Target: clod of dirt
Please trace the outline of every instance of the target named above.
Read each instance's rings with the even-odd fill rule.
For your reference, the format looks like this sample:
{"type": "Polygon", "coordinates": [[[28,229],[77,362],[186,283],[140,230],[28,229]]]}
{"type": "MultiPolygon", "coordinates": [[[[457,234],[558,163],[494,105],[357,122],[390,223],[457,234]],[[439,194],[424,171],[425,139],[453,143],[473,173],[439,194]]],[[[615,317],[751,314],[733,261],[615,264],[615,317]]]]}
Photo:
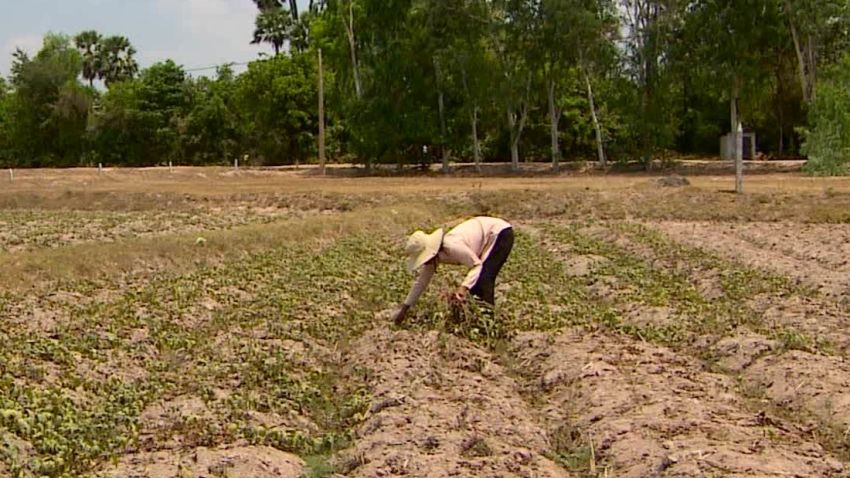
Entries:
{"type": "Polygon", "coordinates": [[[717,365],[722,369],[731,372],[741,372],[755,362],[758,358],[766,353],[776,349],[779,345],[776,341],[768,339],[762,336],[750,334],[746,335],[724,338],[714,345],[713,352],[717,360],[717,365]]]}
{"type": "Polygon", "coordinates": [[[773,402],[787,407],[793,410],[802,411],[817,417],[822,421],[844,430],[850,429],[850,364],[844,358],[823,356],[800,351],[793,351],[777,356],[763,357],[745,371],[745,379],[762,387],[767,398],[773,402]]]}
{"type": "Polygon", "coordinates": [[[169,434],[172,429],[179,429],[181,424],[189,420],[208,420],[213,418],[212,412],[199,397],[183,396],[168,400],[164,400],[150,405],[142,412],[139,418],[141,426],[140,433],[140,442],[154,446],[159,449],[180,447],[181,437],[177,436],[171,437],[166,441],[160,435],[164,433],[169,434]]]}
{"type": "Polygon", "coordinates": [[[685,187],[691,185],[690,181],[686,178],[682,176],[678,175],[671,175],[656,179],[654,182],[655,185],[661,187],[685,187]]]}
{"type": "Polygon", "coordinates": [[[643,327],[657,327],[661,328],[673,325],[678,321],[684,320],[676,315],[676,311],[673,308],[664,306],[652,306],[635,303],[631,303],[624,306],[622,312],[626,322],[632,324],[643,327]]]}
{"type": "Polygon", "coordinates": [[[304,462],[297,456],[268,447],[246,446],[240,447],[210,449],[203,447],[182,453],[168,451],[125,456],[111,469],[98,474],[99,478],[129,478],[134,477],[157,478],[189,477],[194,478],[204,478],[212,476],[227,478],[300,478],[303,474],[304,462]]]}
{"type": "Polygon", "coordinates": [[[566,270],[568,275],[574,277],[585,277],[591,275],[596,269],[610,261],[605,257],[594,255],[579,255],[571,258],[565,261],[566,270]]]}

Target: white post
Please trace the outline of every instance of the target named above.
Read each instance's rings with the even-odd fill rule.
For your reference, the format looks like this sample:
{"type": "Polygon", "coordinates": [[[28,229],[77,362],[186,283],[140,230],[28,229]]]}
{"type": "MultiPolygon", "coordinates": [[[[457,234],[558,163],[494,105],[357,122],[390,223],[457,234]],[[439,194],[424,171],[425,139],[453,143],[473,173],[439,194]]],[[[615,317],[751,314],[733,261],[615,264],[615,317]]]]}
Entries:
{"type": "Polygon", "coordinates": [[[103,171],[102,170],[102,163],[98,163],[98,174],[101,175],[103,171]]]}
{"type": "Polygon", "coordinates": [[[8,173],[9,171],[10,182],[13,182],[14,180],[14,173],[12,168],[9,168],[8,173]]]}
{"type": "Polygon", "coordinates": [[[168,168],[170,173],[174,172],[173,171],[173,169],[172,160],[169,160],[168,163],[168,168]]]}
{"type": "Polygon", "coordinates": [[[238,157],[234,159],[234,169],[237,170],[239,169],[239,161],[238,157]]]}
{"type": "Polygon", "coordinates": [[[736,150],[735,155],[736,177],[736,193],[741,194],[743,193],[743,132],[742,123],[738,122],[735,138],[735,148],[736,150]]]}

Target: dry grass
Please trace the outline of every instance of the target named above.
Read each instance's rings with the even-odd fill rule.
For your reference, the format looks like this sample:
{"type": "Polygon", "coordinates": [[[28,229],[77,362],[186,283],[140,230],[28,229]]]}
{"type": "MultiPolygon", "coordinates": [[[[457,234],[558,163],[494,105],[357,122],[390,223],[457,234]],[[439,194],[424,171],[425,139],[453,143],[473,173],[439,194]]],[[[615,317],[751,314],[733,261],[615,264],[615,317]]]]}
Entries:
{"type": "Polygon", "coordinates": [[[436,208],[403,206],[372,209],[366,214],[352,212],[304,219],[288,220],[265,224],[243,226],[228,230],[212,231],[201,234],[180,234],[154,238],[130,239],[112,243],[88,243],[53,249],[43,249],[15,254],[0,255],[0,288],[24,290],[39,286],[53,287],[60,283],[85,280],[113,280],[120,277],[150,277],[167,270],[174,272],[184,271],[272,248],[288,244],[312,243],[330,241],[346,235],[366,231],[403,236],[409,224],[424,224],[443,214],[436,208]]]}
{"type": "Polygon", "coordinates": [[[246,207],[284,208],[291,211],[347,212],[308,219],[285,220],[202,233],[203,244],[196,243],[199,234],[172,234],[154,238],[122,239],[118,242],[78,244],[56,249],[38,249],[0,257],[0,284],[5,287],[26,288],[39,284],[137,274],[152,274],[165,269],[184,269],[285,243],[336,237],[347,232],[380,228],[402,235],[406,224],[436,225],[447,219],[474,214],[501,215],[515,222],[537,218],[755,221],[850,222],[850,179],[805,178],[795,174],[757,175],[747,179],[748,194],[740,196],[723,192],[732,185],[732,177],[695,176],[687,188],[659,188],[651,178],[644,175],[474,178],[448,177],[321,178],[291,170],[246,170],[236,173],[226,168],[180,168],[171,173],[164,169],[109,170],[99,177],[94,169],[20,171],[13,184],[0,192],[0,209],[146,211],[156,210],[203,211],[208,214],[239,214],[246,207]]]}
{"type": "MultiPolygon", "coordinates": [[[[457,192],[479,187],[483,190],[513,190],[532,189],[573,191],[588,188],[595,190],[621,190],[647,183],[650,177],[666,173],[642,174],[571,174],[554,176],[545,174],[466,176],[462,174],[447,177],[437,174],[378,177],[354,177],[347,175],[318,176],[312,169],[244,169],[237,171],[227,168],[196,168],[186,167],[169,172],[167,168],[123,169],[108,169],[100,176],[95,169],[65,169],[21,170],[15,173],[15,182],[8,182],[7,178],[0,178],[0,196],[10,193],[40,196],[60,195],[68,192],[171,193],[198,195],[230,195],[236,193],[293,193],[319,191],[345,193],[388,192],[457,192]]],[[[850,192],[850,178],[810,178],[797,173],[761,173],[746,177],[745,186],[748,192],[850,192]]],[[[689,177],[695,187],[710,191],[732,190],[735,179],[721,171],[717,174],[700,173],[689,177]]]]}

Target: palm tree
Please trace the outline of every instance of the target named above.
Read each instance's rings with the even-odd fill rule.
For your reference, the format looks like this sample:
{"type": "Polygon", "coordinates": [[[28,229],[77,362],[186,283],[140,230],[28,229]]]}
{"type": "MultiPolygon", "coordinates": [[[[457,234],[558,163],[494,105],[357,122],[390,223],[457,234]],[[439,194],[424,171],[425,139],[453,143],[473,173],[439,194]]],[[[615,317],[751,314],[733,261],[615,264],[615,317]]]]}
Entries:
{"type": "Polygon", "coordinates": [[[279,55],[280,51],[286,42],[291,39],[294,22],[289,12],[285,8],[278,7],[262,10],[257,16],[254,37],[252,44],[267,43],[271,44],[275,50],[275,55],[279,55]]]}
{"type": "Polygon", "coordinates": [[[138,73],[139,67],[134,57],[137,52],[126,37],[120,36],[111,36],[103,39],[101,43],[98,56],[100,60],[100,70],[98,76],[105,81],[107,87],[114,83],[131,79],[138,73]]]}
{"type": "Polygon", "coordinates": [[[92,88],[94,80],[98,78],[101,67],[100,62],[100,58],[97,52],[100,46],[101,36],[98,32],[91,30],[79,33],[74,39],[75,44],[82,54],[83,64],[82,76],[88,81],[92,88]]]}

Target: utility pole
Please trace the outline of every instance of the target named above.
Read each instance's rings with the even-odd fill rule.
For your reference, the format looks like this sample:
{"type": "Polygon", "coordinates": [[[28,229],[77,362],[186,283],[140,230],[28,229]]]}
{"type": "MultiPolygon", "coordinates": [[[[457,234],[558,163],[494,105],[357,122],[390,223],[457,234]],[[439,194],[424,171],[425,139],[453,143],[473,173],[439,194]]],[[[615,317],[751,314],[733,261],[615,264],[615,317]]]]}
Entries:
{"type": "Polygon", "coordinates": [[[319,159],[321,174],[324,175],[326,174],[325,125],[324,98],[323,64],[322,59],[322,50],[318,48],[318,58],[319,76],[318,80],[319,84],[319,144],[319,159]]]}

